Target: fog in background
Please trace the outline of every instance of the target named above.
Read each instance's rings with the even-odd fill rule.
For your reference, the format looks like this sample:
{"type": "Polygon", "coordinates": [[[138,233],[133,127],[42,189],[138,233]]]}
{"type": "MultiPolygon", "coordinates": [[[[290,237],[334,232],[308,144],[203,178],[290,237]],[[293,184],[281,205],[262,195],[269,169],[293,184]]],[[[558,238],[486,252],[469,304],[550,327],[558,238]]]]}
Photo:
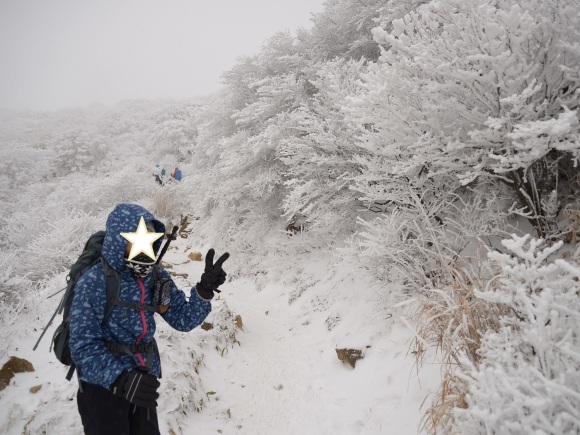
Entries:
{"type": "Polygon", "coordinates": [[[22,109],[45,110],[86,105],[94,103],[112,104],[123,99],[187,98],[206,95],[220,89],[220,74],[233,66],[238,56],[255,54],[265,40],[275,32],[311,26],[310,16],[322,10],[323,0],[221,0],[214,1],[174,0],[167,1],[101,0],[92,2],[73,0],[0,0],[0,109],[22,109]]]}

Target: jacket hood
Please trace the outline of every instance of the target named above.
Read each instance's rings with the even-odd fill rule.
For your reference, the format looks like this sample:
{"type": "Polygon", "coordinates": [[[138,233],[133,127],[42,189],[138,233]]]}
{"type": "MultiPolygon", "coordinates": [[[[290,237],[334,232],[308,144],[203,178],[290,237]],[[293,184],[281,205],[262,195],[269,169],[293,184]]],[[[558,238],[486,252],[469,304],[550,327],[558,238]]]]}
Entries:
{"type": "MultiPolygon", "coordinates": [[[[147,222],[152,222],[156,232],[165,233],[165,227],[163,223],[155,219],[151,213],[141,206],[134,204],[119,204],[115,208],[108,216],[106,226],[106,233],[102,251],[102,255],[107,263],[112,267],[118,271],[122,271],[126,268],[125,263],[125,249],[128,241],[122,237],[120,233],[136,231],[141,217],[147,222]]],[[[154,244],[154,251],[158,255],[163,239],[159,238],[154,244]]]]}

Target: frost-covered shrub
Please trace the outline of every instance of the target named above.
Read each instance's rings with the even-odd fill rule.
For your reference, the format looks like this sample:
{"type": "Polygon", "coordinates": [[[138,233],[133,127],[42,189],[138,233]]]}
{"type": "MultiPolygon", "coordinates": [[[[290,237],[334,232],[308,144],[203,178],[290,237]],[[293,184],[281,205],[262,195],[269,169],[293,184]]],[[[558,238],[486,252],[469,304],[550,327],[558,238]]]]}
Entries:
{"type": "Polygon", "coordinates": [[[160,403],[163,403],[164,411],[173,414],[178,423],[183,417],[195,411],[201,411],[205,405],[206,391],[199,374],[204,365],[204,353],[196,342],[183,340],[183,334],[161,325],[157,335],[163,353],[164,375],[165,381],[160,391],[161,397],[160,403]]]}
{"type": "Polygon", "coordinates": [[[8,253],[0,252],[0,303],[2,306],[2,310],[0,310],[0,327],[5,328],[18,320],[18,315],[24,306],[24,298],[25,292],[31,284],[29,280],[21,276],[16,273],[16,266],[19,262],[19,259],[15,253],[8,253]]]}
{"type": "MultiPolygon", "coordinates": [[[[25,277],[18,273],[19,268],[17,267],[21,262],[21,260],[15,252],[0,252],[0,302],[5,306],[10,304],[21,297],[20,291],[30,286],[30,281],[25,277]]],[[[1,313],[0,317],[7,313],[1,313]]]]}
{"type": "Polygon", "coordinates": [[[212,344],[215,342],[216,350],[223,354],[225,352],[235,344],[239,344],[237,337],[238,330],[236,325],[235,312],[231,311],[225,302],[222,302],[218,309],[214,313],[212,317],[213,319],[214,327],[211,331],[212,339],[212,344]]]}
{"type": "Polygon", "coordinates": [[[437,288],[441,283],[439,278],[453,268],[461,256],[477,257],[477,245],[483,243],[483,238],[502,236],[507,225],[505,214],[496,202],[501,197],[493,193],[488,193],[487,198],[483,196],[483,192],[467,191],[461,194],[441,190],[427,183],[420,189],[402,183],[392,189],[385,211],[373,219],[359,219],[360,231],[344,251],[347,258],[354,257],[362,260],[376,278],[384,283],[388,283],[390,296],[393,302],[401,298],[422,293],[429,289],[437,288]],[[398,288],[399,292],[394,292],[392,288],[398,288]]]}
{"type": "Polygon", "coordinates": [[[373,41],[371,30],[384,7],[386,2],[381,0],[359,1],[332,0],[324,2],[324,11],[313,15],[313,25],[311,37],[311,42],[315,49],[312,54],[318,58],[325,59],[343,58],[347,59],[375,61],[380,53],[378,45],[373,41]]]}
{"type": "Polygon", "coordinates": [[[352,156],[361,150],[355,145],[360,126],[346,121],[343,107],[348,96],[356,92],[358,78],[363,68],[363,62],[353,62],[338,61],[324,63],[317,72],[312,84],[317,91],[310,101],[288,115],[286,121],[288,134],[281,138],[277,153],[278,158],[286,165],[285,174],[285,183],[287,190],[283,203],[283,208],[287,219],[304,214],[308,222],[307,229],[313,236],[324,238],[328,242],[347,233],[352,233],[355,226],[357,212],[361,205],[357,201],[358,193],[350,188],[352,177],[360,172],[360,168],[353,160],[352,156]]]}
{"type": "Polygon", "coordinates": [[[7,179],[8,189],[2,189],[0,186],[0,199],[7,200],[14,194],[14,190],[19,190],[41,180],[45,179],[49,176],[50,170],[50,163],[53,158],[55,153],[53,151],[31,146],[25,143],[17,142],[2,142],[0,139],[0,150],[2,154],[2,159],[0,163],[0,176],[7,179]]]}
{"type": "Polygon", "coordinates": [[[509,186],[518,205],[513,212],[526,216],[541,236],[554,233],[553,212],[556,198],[553,192],[562,190],[567,176],[562,168],[573,162],[577,165],[580,154],[580,125],[578,107],[578,29],[580,21],[577,1],[511,0],[438,0],[427,2],[385,28],[379,27],[372,30],[376,41],[386,47],[378,62],[369,66],[369,73],[363,75],[364,85],[368,92],[352,101],[353,116],[372,125],[363,139],[369,154],[366,159],[384,167],[383,174],[414,178],[418,173],[429,178],[451,173],[466,184],[480,178],[493,177],[509,186]]]}
{"type": "MultiPolygon", "coordinates": [[[[161,186],[156,185],[149,193],[147,197],[151,205],[150,210],[155,216],[166,224],[179,225],[182,218],[189,215],[195,219],[199,218],[200,212],[200,207],[192,193],[199,189],[199,178],[189,175],[178,182],[171,182],[161,186]]],[[[171,229],[167,228],[168,232],[171,229]]]]}
{"type": "MultiPolygon", "coordinates": [[[[196,169],[189,183],[190,188],[187,193],[191,206],[201,217],[201,230],[203,237],[216,243],[215,248],[226,245],[233,250],[249,250],[256,249],[264,235],[276,227],[282,228],[280,203],[283,195],[282,176],[282,164],[275,160],[275,142],[271,135],[276,133],[268,132],[252,138],[245,131],[221,140],[219,144],[221,152],[220,157],[216,164],[196,169]]],[[[213,153],[219,151],[214,148],[213,153]]]]}
{"type": "Polygon", "coordinates": [[[207,391],[202,379],[206,364],[206,352],[217,351],[219,355],[224,356],[231,347],[238,342],[236,336],[236,329],[234,321],[235,314],[222,302],[211,315],[214,328],[208,331],[197,329],[190,338],[184,339],[185,334],[169,327],[165,322],[158,322],[157,337],[162,354],[163,370],[164,381],[161,386],[160,395],[161,412],[171,415],[169,426],[177,432],[183,423],[187,421],[191,413],[200,411],[205,407],[206,403],[215,392],[207,391]]]}
{"type": "Polygon", "coordinates": [[[176,152],[193,143],[197,133],[195,126],[191,120],[171,119],[163,122],[153,127],[149,140],[151,143],[150,147],[156,156],[160,156],[166,153],[176,152]]]}
{"type": "Polygon", "coordinates": [[[479,353],[479,363],[464,359],[459,376],[469,385],[466,410],[456,409],[455,430],[462,434],[570,434],[580,432],[580,300],[580,265],[577,257],[568,261],[556,256],[561,243],[545,247],[543,241],[513,235],[513,239],[502,241],[509,253],[490,252],[489,259],[502,269],[496,286],[490,290],[474,291],[475,296],[485,302],[504,305],[509,313],[501,317],[499,330],[489,330],[483,336],[479,353]]]}
{"type": "Polygon", "coordinates": [[[85,131],[75,130],[63,134],[55,139],[53,147],[57,156],[53,164],[55,172],[59,175],[66,175],[72,172],[86,171],[90,169],[95,169],[96,165],[104,158],[105,154],[104,138],[95,133],[85,131]]]}
{"type": "Polygon", "coordinates": [[[10,253],[0,252],[0,286],[3,290],[10,280],[12,276],[13,267],[15,262],[15,257],[16,257],[14,253],[10,253]]]}
{"type": "Polygon", "coordinates": [[[41,216],[37,225],[37,233],[30,243],[25,247],[22,261],[19,267],[19,272],[33,280],[49,278],[55,274],[68,270],[80,254],[85,243],[89,236],[100,228],[104,228],[104,223],[102,218],[90,215],[81,210],[74,209],[50,218],[41,216]]]}

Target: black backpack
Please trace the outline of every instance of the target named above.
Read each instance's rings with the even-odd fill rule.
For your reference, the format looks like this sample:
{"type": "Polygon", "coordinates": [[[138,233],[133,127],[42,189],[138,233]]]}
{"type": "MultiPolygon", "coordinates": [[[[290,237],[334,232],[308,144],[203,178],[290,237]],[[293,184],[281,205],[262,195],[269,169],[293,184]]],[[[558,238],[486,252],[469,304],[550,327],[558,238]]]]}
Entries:
{"type": "Polygon", "coordinates": [[[63,314],[63,320],[54,333],[51,346],[58,360],[63,364],[71,367],[67,375],[67,379],[71,379],[76,367],[72,359],[69,346],[70,334],[70,314],[75,286],[81,276],[99,262],[102,262],[106,277],[106,285],[107,303],[103,323],[106,321],[111,312],[119,293],[120,287],[120,280],[117,272],[107,264],[101,256],[102,248],[105,236],[105,231],[100,231],[89,237],[80,256],[75,263],[71,266],[70,271],[67,277],[67,283],[66,290],[56,310],[41,335],[33,349],[35,351],[46,331],[57,315],[63,314]]]}

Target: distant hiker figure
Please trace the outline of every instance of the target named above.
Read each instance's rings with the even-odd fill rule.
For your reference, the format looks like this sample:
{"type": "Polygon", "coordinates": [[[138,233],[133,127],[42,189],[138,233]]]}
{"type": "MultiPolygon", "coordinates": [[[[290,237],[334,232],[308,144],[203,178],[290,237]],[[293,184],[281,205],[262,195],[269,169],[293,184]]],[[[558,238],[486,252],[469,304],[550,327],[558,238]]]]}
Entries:
{"type": "Polygon", "coordinates": [[[176,165],[174,170],[171,175],[171,178],[177,181],[181,181],[182,177],[182,171],[179,169],[177,165],[176,165]]]}
{"type": "Polygon", "coordinates": [[[211,311],[211,300],[219,286],[225,282],[226,274],[221,266],[230,255],[226,253],[213,263],[214,249],[207,252],[205,269],[199,282],[192,288],[188,300],[182,290],[177,288],[170,275],[156,264],[166,227],[142,206],[131,204],[119,204],[108,216],[101,254],[103,259],[82,275],[76,284],[71,309],[69,348],[79,377],[77,403],[85,434],[107,435],[124,434],[160,434],[156,409],[161,373],[160,353],[154,339],[156,328],[155,313],[159,314],[170,326],[180,331],[187,332],[200,325],[211,311]],[[119,293],[110,309],[108,305],[109,287],[114,288],[119,293]]]}
{"type": "Polygon", "coordinates": [[[155,180],[158,184],[162,185],[164,184],[166,172],[164,168],[159,165],[161,164],[156,164],[154,168],[153,175],[155,179],[155,180]]]}

